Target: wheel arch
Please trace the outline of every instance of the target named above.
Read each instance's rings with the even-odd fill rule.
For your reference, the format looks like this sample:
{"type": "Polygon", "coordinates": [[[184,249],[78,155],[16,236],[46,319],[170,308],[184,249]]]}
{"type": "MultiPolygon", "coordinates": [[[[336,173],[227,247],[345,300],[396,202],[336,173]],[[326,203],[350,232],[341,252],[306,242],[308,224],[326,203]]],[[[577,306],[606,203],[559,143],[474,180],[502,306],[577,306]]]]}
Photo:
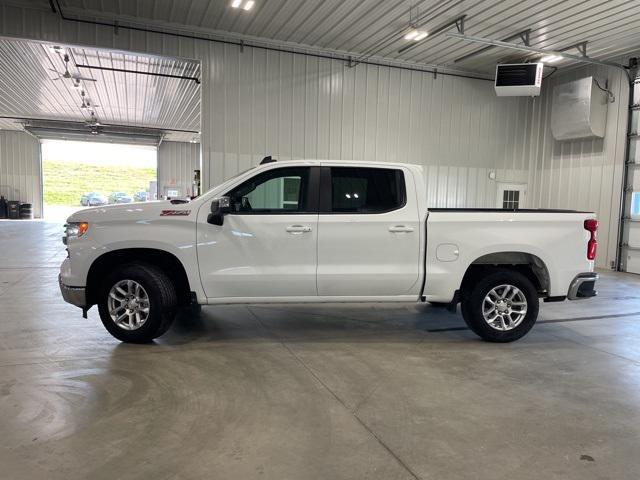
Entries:
{"type": "Polygon", "coordinates": [[[463,277],[460,287],[460,291],[463,292],[473,283],[477,277],[485,274],[489,271],[498,268],[508,269],[516,271],[526,276],[534,285],[540,296],[547,296],[551,288],[551,281],[548,267],[542,259],[538,256],[529,252],[513,251],[504,251],[500,252],[494,252],[480,256],[469,265],[463,277]]]}
{"type": "Polygon", "coordinates": [[[186,304],[191,302],[191,288],[186,271],[181,261],[173,254],[165,250],[150,248],[123,248],[107,252],[96,258],[91,265],[87,274],[86,293],[88,306],[95,305],[98,301],[98,295],[102,277],[117,266],[132,263],[146,263],[159,268],[166,273],[174,284],[179,303],[186,304]]]}

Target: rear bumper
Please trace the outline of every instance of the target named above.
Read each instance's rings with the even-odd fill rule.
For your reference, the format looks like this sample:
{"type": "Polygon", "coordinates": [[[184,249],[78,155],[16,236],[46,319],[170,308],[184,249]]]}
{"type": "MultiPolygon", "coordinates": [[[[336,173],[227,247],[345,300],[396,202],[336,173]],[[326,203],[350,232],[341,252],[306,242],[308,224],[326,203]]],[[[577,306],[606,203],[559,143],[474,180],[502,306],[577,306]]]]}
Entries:
{"type": "Polygon", "coordinates": [[[597,290],[595,290],[595,285],[596,281],[599,277],[598,273],[590,272],[578,274],[571,283],[566,297],[570,300],[575,300],[593,297],[597,295],[597,290]]]}
{"type": "Polygon", "coordinates": [[[64,284],[59,275],[59,286],[64,300],[69,303],[82,308],[86,308],[86,291],[85,287],[74,287],[68,286],[64,284]]]}

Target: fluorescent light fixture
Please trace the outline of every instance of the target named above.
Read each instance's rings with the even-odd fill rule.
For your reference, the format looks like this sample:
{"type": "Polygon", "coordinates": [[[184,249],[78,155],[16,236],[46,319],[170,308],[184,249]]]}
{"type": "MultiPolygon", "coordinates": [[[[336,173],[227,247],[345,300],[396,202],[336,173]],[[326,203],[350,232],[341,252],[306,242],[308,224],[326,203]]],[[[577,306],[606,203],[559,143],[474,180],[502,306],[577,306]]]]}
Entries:
{"type": "Polygon", "coordinates": [[[418,35],[418,31],[414,29],[411,30],[411,31],[407,33],[404,37],[405,40],[412,40],[418,35]]]}
{"type": "Polygon", "coordinates": [[[239,8],[242,3],[242,0],[233,0],[231,7],[235,8],[239,8]]]}
{"type": "Polygon", "coordinates": [[[248,0],[245,4],[243,8],[246,11],[248,11],[252,9],[255,3],[255,1],[253,0],[248,0]]]}
{"type": "Polygon", "coordinates": [[[422,40],[428,36],[428,32],[421,30],[413,29],[407,33],[404,37],[405,40],[419,41],[422,40]]]}
{"type": "Polygon", "coordinates": [[[540,60],[540,62],[545,63],[554,63],[564,58],[558,55],[548,55],[543,57],[540,60]]]}
{"type": "Polygon", "coordinates": [[[424,31],[419,31],[419,32],[414,39],[414,41],[418,41],[422,40],[428,36],[428,32],[424,31]]]}

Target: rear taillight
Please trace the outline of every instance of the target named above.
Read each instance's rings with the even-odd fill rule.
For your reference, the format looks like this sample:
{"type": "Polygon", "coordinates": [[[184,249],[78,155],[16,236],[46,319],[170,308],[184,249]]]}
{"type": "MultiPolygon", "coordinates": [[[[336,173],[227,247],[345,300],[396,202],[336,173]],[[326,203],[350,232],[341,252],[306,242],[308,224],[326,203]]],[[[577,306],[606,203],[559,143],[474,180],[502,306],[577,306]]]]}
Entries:
{"type": "Polygon", "coordinates": [[[596,257],[598,244],[596,239],[598,226],[598,221],[595,219],[589,219],[584,221],[584,229],[590,233],[590,238],[588,242],[587,249],[587,260],[594,260],[596,257]]]}

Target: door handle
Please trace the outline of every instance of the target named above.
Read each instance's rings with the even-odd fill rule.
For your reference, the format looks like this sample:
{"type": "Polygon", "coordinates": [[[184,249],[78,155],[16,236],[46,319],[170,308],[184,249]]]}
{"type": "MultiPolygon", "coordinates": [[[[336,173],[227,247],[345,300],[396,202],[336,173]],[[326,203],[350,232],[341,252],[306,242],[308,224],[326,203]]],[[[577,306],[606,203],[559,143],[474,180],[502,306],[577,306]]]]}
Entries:
{"type": "Polygon", "coordinates": [[[404,232],[409,233],[414,231],[414,228],[409,226],[401,225],[397,225],[389,227],[389,232],[396,233],[402,233],[404,232]]]}
{"type": "Polygon", "coordinates": [[[286,226],[286,231],[292,234],[300,234],[304,233],[311,232],[312,228],[310,226],[304,225],[291,225],[287,227],[286,226]]]}

